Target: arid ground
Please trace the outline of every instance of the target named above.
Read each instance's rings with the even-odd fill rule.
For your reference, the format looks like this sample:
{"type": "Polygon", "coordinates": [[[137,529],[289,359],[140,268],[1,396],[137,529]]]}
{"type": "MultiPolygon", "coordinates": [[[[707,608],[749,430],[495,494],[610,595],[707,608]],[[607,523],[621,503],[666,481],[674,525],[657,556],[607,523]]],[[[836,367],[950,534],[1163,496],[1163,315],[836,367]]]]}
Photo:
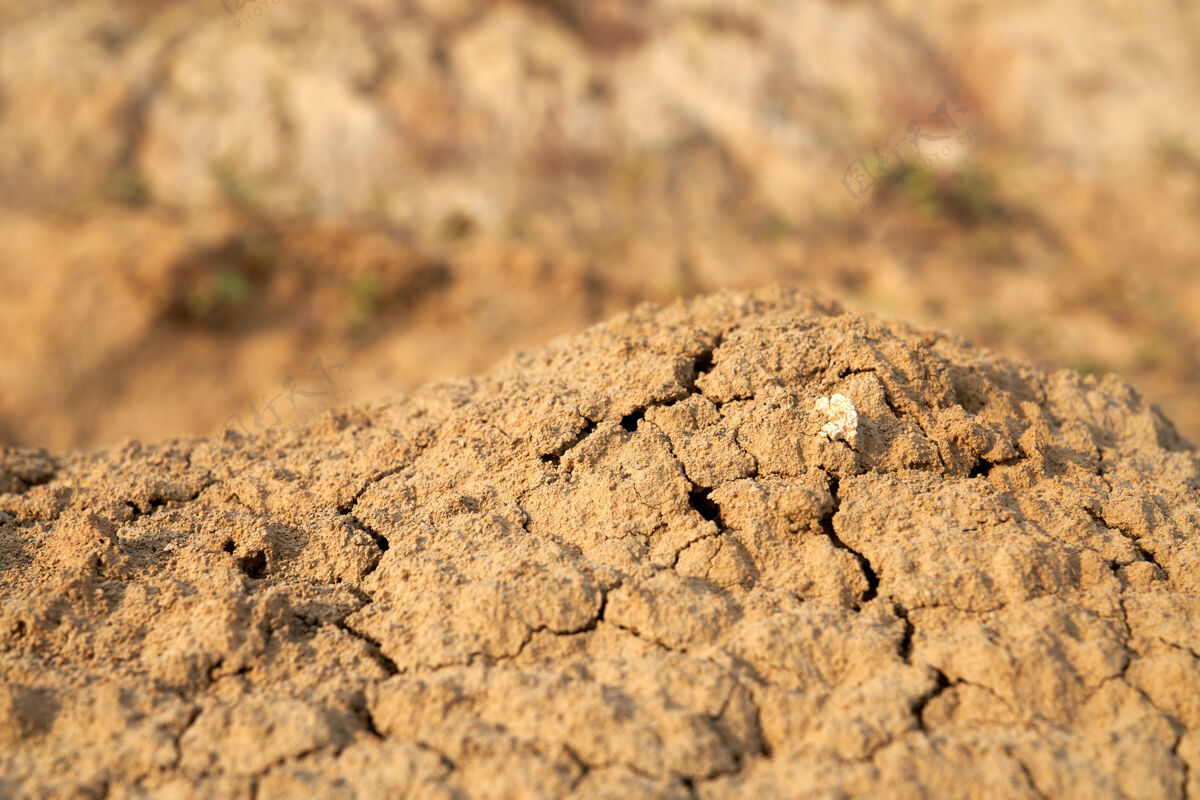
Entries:
{"type": "Polygon", "coordinates": [[[863,319],[811,298],[772,290],[638,312],[509,360],[486,376],[425,387],[404,399],[324,415],[299,431],[133,444],[49,459],[35,451],[7,451],[0,474],[0,794],[19,797],[862,798],[1183,798],[1200,794],[1200,457],[1128,384],[1011,362],[954,337],[863,319]]]}
{"type": "Polygon", "coordinates": [[[1200,4],[1175,0],[986,4],[971,0],[721,3],[700,0],[141,1],[0,2],[0,798],[39,798],[822,798],[1200,798],[1200,788],[1200,232],[1200,4]]]}

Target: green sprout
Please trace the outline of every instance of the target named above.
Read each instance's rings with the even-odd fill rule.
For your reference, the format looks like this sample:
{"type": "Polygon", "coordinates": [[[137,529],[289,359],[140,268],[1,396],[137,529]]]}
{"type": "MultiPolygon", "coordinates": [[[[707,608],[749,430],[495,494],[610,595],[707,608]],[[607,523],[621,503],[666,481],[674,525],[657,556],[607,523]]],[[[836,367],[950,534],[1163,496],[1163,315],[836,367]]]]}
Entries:
{"type": "Polygon", "coordinates": [[[1153,155],[1157,157],[1163,165],[1171,168],[1188,169],[1200,169],[1200,159],[1182,134],[1162,135],[1155,139],[1151,148],[1153,155]]]}
{"type": "Polygon", "coordinates": [[[958,170],[943,176],[910,164],[902,164],[886,172],[882,180],[886,187],[906,198],[911,205],[930,218],[952,218],[967,226],[974,226],[990,220],[1003,217],[1004,213],[996,195],[992,181],[974,170],[958,170]]]}
{"type": "Polygon", "coordinates": [[[377,276],[369,274],[351,278],[349,289],[350,301],[345,316],[345,325],[352,331],[361,332],[374,320],[382,294],[380,282],[377,276]]]}
{"type": "Polygon", "coordinates": [[[234,305],[239,304],[249,297],[250,289],[249,283],[243,275],[231,269],[223,268],[216,277],[216,295],[220,304],[227,305],[234,305]]]}
{"type": "Polygon", "coordinates": [[[147,186],[137,171],[129,168],[119,168],[109,176],[103,187],[103,195],[111,202],[132,207],[141,207],[147,205],[150,201],[150,194],[147,186]]]}
{"type": "Polygon", "coordinates": [[[1169,346],[1166,340],[1162,335],[1155,333],[1144,337],[1139,341],[1133,354],[1133,364],[1135,369],[1152,369],[1162,364],[1168,356],[1169,346]]]}
{"type": "Polygon", "coordinates": [[[186,300],[187,309],[194,316],[203,317],[225,308],[241,304],[249,297],[251,289],[249,282],[241,273],[227,266],[221,266],[210,279],[203,284],[192,289],[188,294],[186,300]]]}
{"type": "Polygon", "coordinates": [[[474,219],[462,211],[455,211],[447,216],[442,222],[441,231],[443,238],[449,241],[457,241],[465,238],[471,234],[475,227],[474,219]]]}
{"type": "Polygon", "coordinates": [[[1100,360],[1092,356],[1084,355],[1075,360],[1071,365],[1073,369],[1082,375],[1095,377],[1097,378],[1102,377],[1112,371],[1110,367],[1100,360]]]}

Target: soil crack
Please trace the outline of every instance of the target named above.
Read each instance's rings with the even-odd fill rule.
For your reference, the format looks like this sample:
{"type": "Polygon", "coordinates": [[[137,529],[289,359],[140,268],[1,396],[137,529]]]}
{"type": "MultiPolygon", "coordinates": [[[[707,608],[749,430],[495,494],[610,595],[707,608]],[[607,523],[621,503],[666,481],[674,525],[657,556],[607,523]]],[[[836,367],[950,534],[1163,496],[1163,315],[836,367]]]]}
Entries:
{"type": "Polygon", "coordinates": [[[829,480],[829,491],[833,501],[831,510],[820,518],[819,523],[821,532],[828,537],[835,547],[849,553],[855,558],[867,581],[868,586],[860,599],[859,607],[878,596],[879,579],[875,571],[866,557],[861,553],[848,546],[835,532],[834,519],[839,511],[841,500],[839,494],[840,480],[837,476],[826,473],[829,480]]]}

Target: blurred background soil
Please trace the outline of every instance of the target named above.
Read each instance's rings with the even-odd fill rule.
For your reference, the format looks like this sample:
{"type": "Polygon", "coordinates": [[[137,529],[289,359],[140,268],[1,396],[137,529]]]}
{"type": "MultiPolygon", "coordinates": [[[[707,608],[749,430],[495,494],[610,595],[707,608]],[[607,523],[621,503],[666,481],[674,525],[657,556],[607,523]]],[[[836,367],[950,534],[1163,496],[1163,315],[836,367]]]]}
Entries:
{"type": "Polygon", "coordinates": [[[86,447],[118,440],[292,425],[320,407],[396,394],[429,380],[482,371],[503,355],[648,301],[780,282],[823,290],[852,309],[955,330],[1010,355],[1128,377],[1194,441],[1200,438],[1200,8],[1194,0],[1057,0],[1027,4],[937,0],[771,2],[512,0],[126,2],[0,3],[0,445],[86,447]]]}

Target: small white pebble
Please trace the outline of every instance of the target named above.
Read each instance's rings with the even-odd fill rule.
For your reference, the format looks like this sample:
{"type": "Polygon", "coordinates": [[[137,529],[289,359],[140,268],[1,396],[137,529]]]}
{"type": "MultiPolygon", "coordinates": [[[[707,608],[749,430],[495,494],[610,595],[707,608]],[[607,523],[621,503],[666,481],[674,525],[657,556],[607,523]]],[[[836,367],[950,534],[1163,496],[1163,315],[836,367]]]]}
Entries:
{"type": "Polygon", "coordinates": [[[832,441],[843,440],[854,446],[857,438],[858,418],[857,410],[852,400],[843,394],[835,394],[830,397],[818,398],[815,402],[814,410],[827,416],[830,420],[820,429],[820,434],[832,441]]]}

